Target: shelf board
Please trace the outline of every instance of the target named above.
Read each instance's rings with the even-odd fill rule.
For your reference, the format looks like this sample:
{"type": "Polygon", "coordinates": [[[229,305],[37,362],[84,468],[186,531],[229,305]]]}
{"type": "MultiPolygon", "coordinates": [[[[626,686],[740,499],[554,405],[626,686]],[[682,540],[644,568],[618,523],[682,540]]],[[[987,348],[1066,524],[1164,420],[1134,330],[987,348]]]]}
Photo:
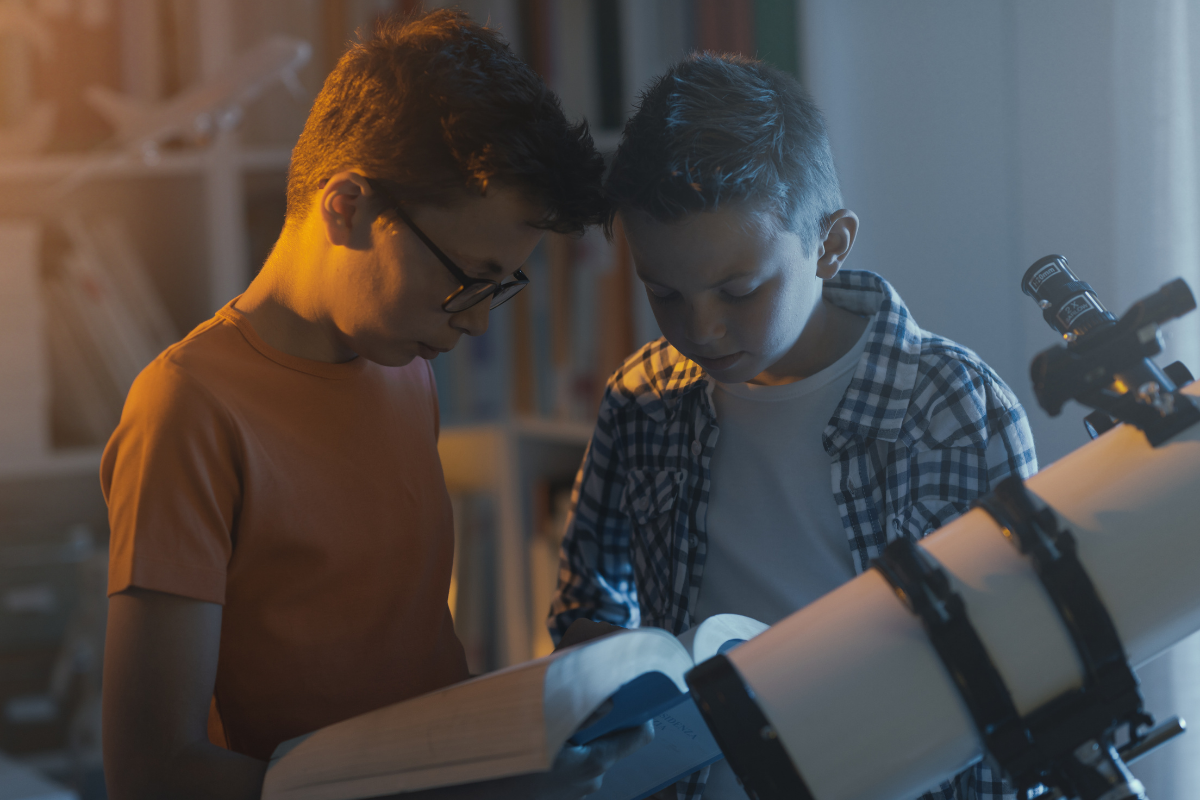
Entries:
{"type": "MultiPolygon", "coordinates": [[[[0,159],[0,181],[41,180],[57,180],[75,177],[96,178],[123,178],[199,174],[210,168],[222,165],[226,157],[222,152],[206,148],[195,148],[165,151],[154,161],[148,162],[133,153],[114,150],[90,153],[75,153],[0,159]]],[[[237,167],[244,170],[286,170],[290,160],[291,149],[287,147],[256,147],[238,147],[233,151],[233,159],[237,167]]]]}
{"type": "Polygon", "coordinates": [[[82,474],[90,472],[98,474],[103,450],[99,448],[80,448],[82,449],[56,451],[37,457],[23,459],[19,461],[0,461],[0,480],[50,478],[82,474]]]}
{"type": "Polygon", "coordinates": [[[517,418],[501,422],[446,426],[441,429],[439,440],[439,453],[446,482],[451,491],[499,490],[505,481],[505,475],[522,451],[538,462],[561,457],[564,444],[575,455],[570,458],[572,469],[590,440],[592,429],[591,424],[536,418],[517,418]]]}
{"type": "Polygon", "coordinates": [[[590,423],[549,419],[537,417],[520,417],[509,423],[518,436],[529,439],[535,439],[547,442],[586,446],[590,440],[595,426],[590,423]]]}
{"type": "Polygon", "coordinates": [[[286,171],[289,165],[292,151],[290,147],[284,147],[242,146],[239,153],[242,170],[282,170],[286,171]]]}
{"type": "Polygon", "coordinates": [[[594,427],[591,423],[559,420],[539,417],[517,417],[506,421],[448,425],[441,427],[441,436],[459,441],[482,438],[490,438],[506,434],[510,434],[521,440],[535,440],[542,443],[586,446],[590,440],[594,427]]]}

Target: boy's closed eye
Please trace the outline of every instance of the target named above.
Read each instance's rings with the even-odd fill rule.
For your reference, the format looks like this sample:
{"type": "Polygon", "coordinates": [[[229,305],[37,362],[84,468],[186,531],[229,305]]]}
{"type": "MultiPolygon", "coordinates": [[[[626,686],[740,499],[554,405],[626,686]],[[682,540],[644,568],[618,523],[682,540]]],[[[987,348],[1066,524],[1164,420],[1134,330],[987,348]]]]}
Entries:
{"type": "Polygon", "coordinates": [[[721,288],[721,293],[726,300],[738,300],[747,298],[753,295],[759,287],[754,285],[744,285],[739,284],[735,285],[727,285],[721,288]]]}
{"type": "Polygon", "coordinates": [[[648,281],[644,281],[647,290],[658,299],[669,299],[679,294],[674,290],[648,281]]]}

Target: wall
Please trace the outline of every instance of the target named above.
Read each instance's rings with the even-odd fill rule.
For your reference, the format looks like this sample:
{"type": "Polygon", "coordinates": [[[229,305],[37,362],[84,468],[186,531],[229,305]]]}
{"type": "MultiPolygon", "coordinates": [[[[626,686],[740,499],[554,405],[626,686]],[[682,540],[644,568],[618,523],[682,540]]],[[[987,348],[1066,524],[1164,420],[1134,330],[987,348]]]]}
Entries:
{"type": "MultiPolygon", "coordinates": [[[[1191,109],[1198,106],[1196,59],[1187,52],[1200,38],[1200,15],[1181,0],[1153,0],[1124,4],[1107,0],[1012,0],[988,3],[918,0],[892,4],[870,0],[805,0],[801,26],[805,81],[826,114],[847,204],[861,215],[863,225],[849,266],[880,271],[896,286],[922,326],[962,342],[978,352],[1010,383],[1029,413],[1041,463],[1046,466],[1085,442],[1082,407],[1072,404],[1053,420],[1036,406],[1027,369],[1033,355],[1057,342],[1035,305],[1019,291],[1019,280],[1030,263],[1049,253],[1062,253],[1116,315],[1173,277],[1183,276],[1200,292],[1200,266],[1197,262],[1196,141],[1191,109]]],[[[1151,710],[1200,718],[1196,676],[1200,643],[1191,640],[1141,671],[1151,710]]],[[[1183,798],[1190,764],[1200,763],[1200,744],[1194,733],[1138,764],[1151,797],[1183,798]]],[[[1200,372],[1200,312],[1167,327],[1169,354],[1200,372]]]]}

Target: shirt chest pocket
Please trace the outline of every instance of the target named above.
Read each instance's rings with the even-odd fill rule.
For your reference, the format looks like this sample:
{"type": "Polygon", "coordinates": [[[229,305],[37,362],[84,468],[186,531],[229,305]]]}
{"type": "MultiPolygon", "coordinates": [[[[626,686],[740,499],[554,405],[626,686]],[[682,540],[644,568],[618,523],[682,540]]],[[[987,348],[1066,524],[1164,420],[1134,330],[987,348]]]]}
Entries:
{"type": "Polygon", "coordinates": [[[644,624],[653,624],[667,615],[670,609],[676,555],[674,541],[678,531],[676,522],[680,495],[685,476],[683,470],[655,470],[635,469],[629,471],[621,497],[619,508],[629,521],[631,529],[631,558],[644,624]]]}

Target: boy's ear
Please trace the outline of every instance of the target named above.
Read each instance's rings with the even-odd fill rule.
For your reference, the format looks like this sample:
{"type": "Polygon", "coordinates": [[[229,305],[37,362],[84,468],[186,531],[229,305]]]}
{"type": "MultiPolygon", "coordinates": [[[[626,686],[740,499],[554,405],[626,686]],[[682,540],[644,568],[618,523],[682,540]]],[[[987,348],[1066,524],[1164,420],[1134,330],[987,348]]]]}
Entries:
{"type": "Polygon", "coordinates": [[[326,236],[330,243],[339,246],[355,246],[361,242],[363,235],[369,232],[369,220],[367,216],[364,199],[373,193],[365,177],[355,171],[345,170],[329,178],[319,189],[319,211],[326,236]]]}
{"type": "Polygon", "coordinates": [[[841,209],[831,214],[829,227],[824,240],[819,247],[817,263],[817,276],[824,281],[832,278],[843,265],[853,245],[857,232],[859,221],[855,213],[847,209],[841,209]]]}

